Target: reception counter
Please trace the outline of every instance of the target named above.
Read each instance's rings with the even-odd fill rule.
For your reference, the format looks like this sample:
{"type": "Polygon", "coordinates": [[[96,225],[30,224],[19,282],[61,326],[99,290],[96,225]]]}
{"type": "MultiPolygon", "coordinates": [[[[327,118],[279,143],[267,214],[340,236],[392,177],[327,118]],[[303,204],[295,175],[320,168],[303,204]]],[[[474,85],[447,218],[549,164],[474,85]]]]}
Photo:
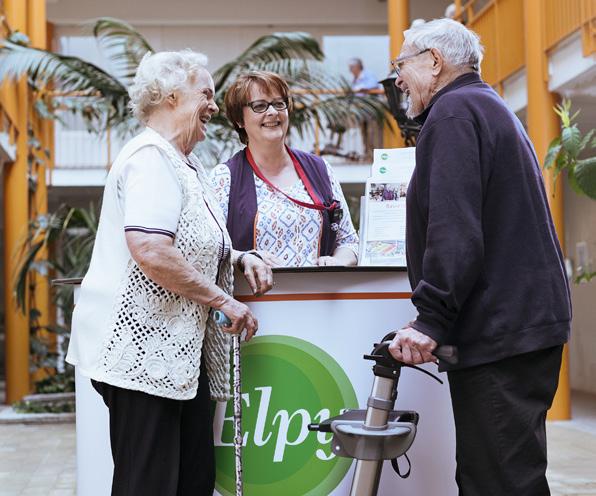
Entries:
{"type": "MultiPolygon", "coordinates": [[[[330,434],[308,432],[307,425],[336,415],[347,408],[365,407],[373,380],[371,363],[361,359],[386,333],[399,327],[415,317],[415,310],[409,299],[410,289],[405,269],[369,267],[340,268],[336,267],[275,269],[275,288],[263,297],[254,297],[242,277],[236,277],[235,295],[249,306],[259,320],[259,333],[242,349],[244,460],[244,492],[246,496],[328,496],[348,495],[354,466],[349,460],[331,454],[330,434]]],[[[420,414],[417,438],[409,453],[412,464],[412,475],[403,481],[394,473],[389,463],[385,463],[378,494],[382,496],[397,495],[456,495],[455,474],[455,437],[447,384],[441,385],[425,375],[405,368],[400,381],[396,409],[417,410],[420,414]]],[[[82,496],[105,496],[109,494],[112,467],[109,447],[108,413],[98,394],[92,389],[88,379],[77,374],[77,495],[82,496]]],[[[232,409],[230,402],[217,404],[215,408],[214,435],[217,461],[217,494],[229,496],[234,494],[233,476],[232,409]]],[[[436,364],[426,364],[425,368],[436,373],[436,364]]]]}

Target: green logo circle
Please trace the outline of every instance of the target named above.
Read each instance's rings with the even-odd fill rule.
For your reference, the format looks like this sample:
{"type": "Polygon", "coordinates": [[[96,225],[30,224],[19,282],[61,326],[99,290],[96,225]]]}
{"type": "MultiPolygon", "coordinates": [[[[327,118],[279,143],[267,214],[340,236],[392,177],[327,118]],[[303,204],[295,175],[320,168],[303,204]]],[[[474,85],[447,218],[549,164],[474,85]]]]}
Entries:
{"type": "Polygon", "coordinates": [[[389,157],[387,153],[383,153],[381,156],[381,159],[385,160],[389,159],[387,158],[389,157]]]}
{"type": "MultiPolygon", "coordinates": [[[[317,423],[339,414],[345,409],[358,407],[355,391],[344,371],[332,357],[320,348],[306,341],[292,337],[275,335],[254,338],[242,346],[243,438],[243,470],[244,492],[246,496],[318,496],[331,493],[345,476],[351,466],[351,459],[336,457],[331,451],[331,434],[308,432],[308,423],[317,423]]],[[[233,496],[235,492],[235,477],[233,444],[233,410],[231,401],[226,404],[218,403],[214,428],[217,471],[216,489],[224,496],[233,496]]]]}
{"type": "Polygon", "coordinates": [[[386,167],[383,166],[379,168],[379,172],[382,174],[385,174],[387,171],[386,167]]]}

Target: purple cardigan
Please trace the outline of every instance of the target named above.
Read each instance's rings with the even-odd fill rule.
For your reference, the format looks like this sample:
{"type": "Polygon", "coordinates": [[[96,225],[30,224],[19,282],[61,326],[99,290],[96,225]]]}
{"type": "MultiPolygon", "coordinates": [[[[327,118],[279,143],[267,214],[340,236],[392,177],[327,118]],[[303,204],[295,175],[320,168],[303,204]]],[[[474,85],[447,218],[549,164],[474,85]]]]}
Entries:
{"type": "MultiPolygon", "coordinates": [[[[226,163],[230,170],[231,180],[228,209],[227,228],[232,240],[233,247],[238,250],[250,250],[255,248],[254,225],[257,212],[257,204],[256,191],[253,171],[247,159],[245,149],[243,149],[230,158],[226,163]]],[[[326,206],[332,205],[334,201],[330,178],[324,161],[316,155],[292,149],[291,151],[300,163],[308,179],[311,183],[316,193],[326,206]]],[[[331,256],[335,250],[337,232],[332,229],[331,222],[332,211],[324,210],[320,252],[320,256],[331,256]]]]}

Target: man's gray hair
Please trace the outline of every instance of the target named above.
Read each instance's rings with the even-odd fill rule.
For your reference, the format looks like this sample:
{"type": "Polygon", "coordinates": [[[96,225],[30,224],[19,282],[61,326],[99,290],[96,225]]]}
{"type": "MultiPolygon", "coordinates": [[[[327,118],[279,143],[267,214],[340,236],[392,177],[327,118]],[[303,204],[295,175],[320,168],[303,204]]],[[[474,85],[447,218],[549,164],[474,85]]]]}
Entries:
{"type": "Polygon", "coordinates": [[[404,31],[404,44],[411,45],[419,51],[434,48],[439,50],[447,61],[457,67],[470,67],[479,71],[483,56],[483,49],[478,35],[474,32],[455,20],[443,18],[421,24],[404,31]]]}
{"type": "Polygon", "coordinates": [[[128,90],[130,98],[130,107],[135,117],[142,123],[146,123],[152,111],[164,101],[173,92],[187,85],[190,80],[205,69],[208,60],[205,55],[187,49],[183,51],[148,53],[143,57],[138,67],[133,83],[128,90]]]}
{"type": "Polygon", "coordinates": [[[354,58],[350,58],[348,62],[348,66],[358,65],[362,70],[363,68],[363,64],[362,59],[361,59],[357,57],[352,57],[354,58]]]}

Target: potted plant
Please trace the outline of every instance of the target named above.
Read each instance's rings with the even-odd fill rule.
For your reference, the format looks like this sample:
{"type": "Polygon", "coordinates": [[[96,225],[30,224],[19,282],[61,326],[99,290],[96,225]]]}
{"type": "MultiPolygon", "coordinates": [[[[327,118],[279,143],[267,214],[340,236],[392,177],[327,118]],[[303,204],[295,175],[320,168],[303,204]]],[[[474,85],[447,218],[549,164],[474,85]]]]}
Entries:
{"type": "MultiPolygon", "coordinates": [[[[574,121],[580,111],[578,111],[571,115],[571,101],[565,98],[561,104],[556,106],[554,110],[561,119],[561,133],[550,143],[545,160],[544,168],[548,170],[552,169],[554,173],[554,181],[562,173],[566,174],[569,186],[577,194],[596,200],[596,156],[594,152],[596,148],[595,128],[583,135],[574,121]]],[[[576,276],[575,282],[589,281],[596,276],[596,272],[583,267],[576,276]]]]}

